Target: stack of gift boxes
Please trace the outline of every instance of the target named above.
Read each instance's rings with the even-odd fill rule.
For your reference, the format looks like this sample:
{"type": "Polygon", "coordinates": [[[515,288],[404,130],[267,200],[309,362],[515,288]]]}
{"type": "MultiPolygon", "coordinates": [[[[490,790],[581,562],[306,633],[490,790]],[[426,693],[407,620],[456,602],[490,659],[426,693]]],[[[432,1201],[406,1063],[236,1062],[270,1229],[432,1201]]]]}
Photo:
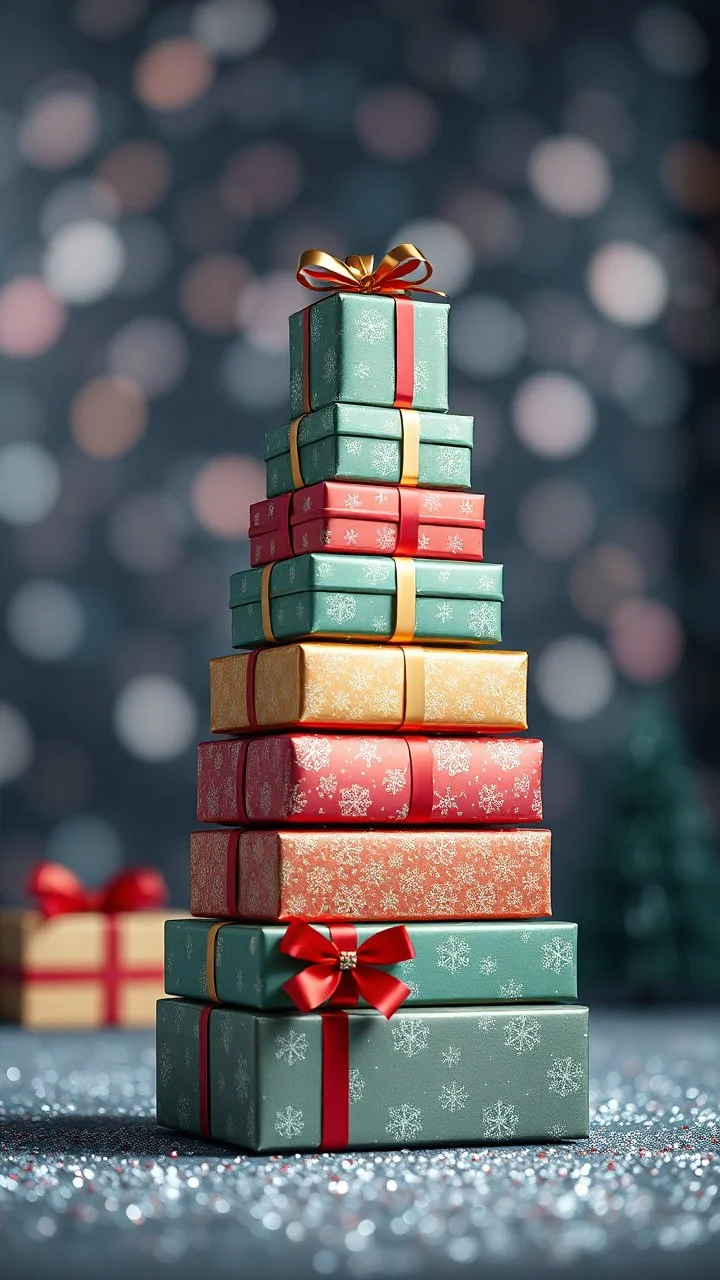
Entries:
{"type": "Polygon", "coordinates": [[[493,650],[501,638],[502,566],[483,561],[484,497],[470,493],[472,419],[447,413],[447,304],[390,292],[364,259],[348,259],[348,286],[290,317],[291,424],[267,434],[267,500],[251,507],[251,568],[231,578],[232,645],[243,652],[211,662],[211,729],[219,738],[199,745],[198,818],[209,826],[191,836],[191,918],[166,925],[166,991],[173,997],[158,1004],[158,1116],[160,1123],[263,1152],[556,1139],[587,1134],[587,1010],[576,1004],[576,925],[550,920],[550,832],[536,827],[541,818],[542,742],[512,735],[526,727],[526,653],[493,650]]]}

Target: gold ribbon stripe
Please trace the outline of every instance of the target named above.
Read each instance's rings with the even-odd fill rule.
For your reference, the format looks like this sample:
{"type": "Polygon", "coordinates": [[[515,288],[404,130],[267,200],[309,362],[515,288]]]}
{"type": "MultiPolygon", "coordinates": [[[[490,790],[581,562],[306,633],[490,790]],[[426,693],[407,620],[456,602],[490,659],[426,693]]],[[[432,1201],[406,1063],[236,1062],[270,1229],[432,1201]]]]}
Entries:
{"type": "Polygon", "coordinates": [[[273,567],[273,563],[264,566],[262,570],[260,596],[263,635],[266,642],[272,643],[276,640],[272,629],[271,618],[270,591],[270,580],[273,567]]]}
{"type": "Polygon", "coordinates": [[[425,674],[424,651],[422,647],[415,646],[407,647],[403,646],[402,650],[404,658],[405,672],[405,704],[402,728],[422,727],[425,720],[425,674]]]}
{"type": "Polygon", "coordinates": [[[295,489],[303,488],[304,483],[302,473],[298,442],[298,435],[300,423],[305,415],[293,419],[290,424],[288,437],[289,443],[289,451],[293,485],[295,489]]]}
{"type": "Polygon", "coordinates": [[[401,466],[400,485],[411,486],[417,486],[419,475],[419,460],[420,426],[419,414],[417,410],[404,409],[399,411],[401,419],[401,466]]]}
{"type": "Polygon", "coordinates": [[[414,638],[416,626],[416,584],[415,565],[412,558],[394,557],[396,577],[396,609],[395,628],[391,637],[392,641],[403,643],[410,641],[414,638]]]}
{"type": "Polygon", "coordinates": [[[214,1004],[219,1003],[216,985],[216,939],[219,931],[223,926],[223,922],[219,922],[212,925],[208,931],[206,942],[206,960],[205,964],[207,993],[209,1001],[214,1004]]]}

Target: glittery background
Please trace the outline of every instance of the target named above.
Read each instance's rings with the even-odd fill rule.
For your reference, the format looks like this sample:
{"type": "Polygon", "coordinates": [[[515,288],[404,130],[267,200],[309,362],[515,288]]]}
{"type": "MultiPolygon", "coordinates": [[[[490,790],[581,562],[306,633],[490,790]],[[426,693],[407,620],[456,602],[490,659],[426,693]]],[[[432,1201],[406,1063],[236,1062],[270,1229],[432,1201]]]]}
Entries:
{"type": "Polygon", "coordinates": [[[720,1232],[717,1167],[720,1144],[720,1037],[717,1015],[593,1016],[590,1140],[564,1145],[274,1158],[250,1157],[155,1128],[154,1115],[154,1051],[149,1034],[43,1035],[4,1031],[0,1039],[3,1130],[0,1163],[0,1235],[12,1267],[7,1276],[40,1277],[144,1277],[172,1270],[173,1280],[194,1280],[202,1266],[217,1280],[262,1271],[267,1277],[436,1277],[500,1273],[507,1278],[558,1269],[567,1277],[709,1276],[717,1273],[720,1232]]]}

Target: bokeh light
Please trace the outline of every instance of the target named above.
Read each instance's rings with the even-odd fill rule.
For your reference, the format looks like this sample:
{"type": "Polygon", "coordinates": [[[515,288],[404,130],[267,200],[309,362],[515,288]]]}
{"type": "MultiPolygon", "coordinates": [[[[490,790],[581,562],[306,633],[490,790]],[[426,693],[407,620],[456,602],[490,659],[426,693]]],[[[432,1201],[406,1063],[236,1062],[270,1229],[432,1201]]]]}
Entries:
{"type": "Polygon", "coordinates": [[[113,510],[108,523],[108,543],[117,560],[127,568],[140,573],[157,573],[165,570],[178,561],[182,553],[182,538],[183,524],[181,508],[171,495],[163,493],[136,492],[126,496],[113,510]]]}
{"type": "Polygon", "coordinates": [[[96,219],[86,218],[63,226],[50,238],[43,261],[43,273],[48,285],[57,296],[74,305],[87,305],[95,302],[112,291],[122,275],[125,263],[125,252],[122,240],[114,226],[96,219]]]}
{"type": "Polygon", "coordinates": [[[73,14],[77,26],[83,34],[98,40],[112,40],[130,30],[147,12],[151,0],[75,0],[73,14]]]}
{"type": "Polygon", "coordinates": [[[119,204],[113,188],[97,178],[73,178],[61,183],[53,188],[43,204],[39,218],[39,227],[44,238],[50,238],[67,225],[85,219],[113,219],[119,211],[119,204]]]}
{"type": "Polygon", "coordinates": [[[29,723],[20,709],[4,701],[0,705],[0,786],[14,781],[22,775],[30,765],[34,751],[33,735],[29,723]]]}
{"type": "Polygon", "coordinates": [[[568,132],[590,139],[611,160],[621,161],[628,159],[635,149],[637,138],[636,128],[625,101],[616,95],[602,90],[589,88],[581,90],[569,98],[562,113],[563,123],[568,132]]]}
{"type": "Polygon", "coordinates": [[[535,681],[539,695],[546,706],[555,715],[566,720],[586,720],[596,715],[606,707],[614,692],[615,680],[613,668],[606,652],[596,641],[584,636],[568,635],[551,642],[540,655],[536,664],[535,681]]]}
{"type": "Polygon", "coordinates": [[[269,353],[286,355],[288,347],[288,316],[306,304],[305,292],[298,283],[293,272],[275,271],[251,281],[240,296],[237,312],[237,322],[245,332],[248,343],[259,350],[269,353]]]}
{"type": "Polygon", "coordinates": [[[639,244],[618,241],[605,244],[592,255],[587,272],[587,285],[590,296],[598,309],[616,323],[632,327],[649,325],[658,319],[666,304],[668,296],[668,281],[661,264],[656,256],[639,244]]]}
{"type": "Polygon", "coordinates": [[[627,599],[615,609],[610,620],[609,645],[617,666],[624,675],[638,683],[654,683],[668,679],[679,665],[683,651],[683,636],[681,624],[676,612],[663,602],[639,598],[627,599]]]}
{"type": "Polygon", "coordinates": [[[674,143],[664,155],[661,167],[662,180],[668,193],[678,205],[696,215],[709,216],[720,211],[720,151],[697,139],[686,139],[674,143]]]}
{"type": "Polygon", "coordinates": [[[146,401],[136,384],[123,377],[109,376],[94,379],[85,384],[73,398],[70,408],[70,428],[75,443],[86,453],[96,458],[113,458],[123,455],[135,445],[145,430],[148,415],[146,401]]]}
{"type": "Polygon", "coordinates": [[[359,140],[369,154],[381,160],[398,163],[408,162],[416,159],[428,151],[437,137],[438,127],[437,113],[432,100],[423,93],[409,85],[399,84],[378,86],[367,91],[359,101],[355,110],[355,125],[359,140]]]}
{"type": "Polygon", "coordinates": [[[6,609],[6,629],[12,642],[20,653],[39,662],[61,662],[73,654],[83,639],[86,623],[84,610],[75,592],[66,585],[50,579],[34,579],[23,583],[11,596],[6,609]]]}
{"type": "Polygon", "coordinates": [[[100,129],[100,119],[95,88],[92,82],[74,76],[64,85],[62,77],[55,77],[44,85],[36,87],[20,122],[18,133],[18,146],[21,154],[31,165],[48,170],[58,170],[71,166],[83,158],[96,144],[100,129]]]}
{"type": "Polygon", "coordinates": [[[472,188],[456,194],[443,206],[444,215],[461,230],[473,248],[477,265],[488,266],[507,261],[515,255],[522,241],[523,229],[521,218],[515,206],[501,194],[489,189],[472,188]]]}
{"type": "Polygon", "coordinates": [[[9,281],[0,288],[0,353],[14,358],[29,359],[41,355],[55,345],[65,326],[66,320],[66,310],[56,294],[49,289],[42,280],[34,277],[19,277],[9,281]]]}
{"type": "Polygon", "coordinates": [[[149,398],[166,394],[179,385],[186,371],[188,360],[188,346],[181,329],[171,321],[161,316],[157,317],[147,316],[129,321],[113,338],[108,347],[108,365],[111,373],[124,382],[132,384],[149,398]]]}
{"type": "Polygon", "coordinates": [[[611,191],[611,174],[607,161],[598,147],[588,140],[580,137],[565,136],[545,139],[534,147],[529,158],[528,175],[531,188],[539,200],[552,210],[567,217],[586,217],[596,212],[606,203],[611,191]]]}
{"type": "Polygon", "coordinates": [[[690,397],[690,384],[683,365],[664,349],[655,349],[636,341],[625,347],[612,368],[611,381],[612,389],[634,422],[647,427],[661,426],[677,421],[687,407],[690,397]]]}
{"type": "Polygon", "coordinates": [[[120,143],[104,156],[97,169],[97,176],[114,194],[119,208],[126,213],[145,213],[153,209],[160,203],[167,191],[172,177],[172,168],[168,153],[159,143],[149,139],[131,139],[120,143]]]}
{"type": "Polygon", "coordinates": [[[87,885],[96,886],[121,868],[123,860],[123,845],[117,830],[105,819],[95,814],[87,813],[77,813],[62,819],[52,830],[47,837],[45,852],[47,858],[67,866],[87,885]]]}
{"type": "Polygon", "coordinates": [[[474,256],[471,244],[463,232],[451,223],[435,219],[419,219],[402,226],[389,237],[389,243],[394,244],[409,242],[416,245],[433,266],[433,276],[429,286],[439,288],[455,297],[468,285],[474,270],[474,256]]]}
{"type": "Polygon", "coordinates": [[[232,332],[236,326],[241,296],[251,281],[252,273],[247,261],[229,254],[210,254],[198,259],[188,267],[180,283],[180,304],[190,323],[200,331],[211,334],[221,334],[232,332]]]}
{"type": "Polygon", "coordinates": [[[522,443],[532,452],[543,457],[559,459],[575,455],[587,447],[595,431],[596,417],[594,402],[581,382],[569,375],[558,373],[544,373],[531,376],[521,383],[513,400],[512,415],[515,430],[522,443]]]}
{"type": "Polygon", "coordinates": [[[537,555],[549,560],[562,560],[574,555],[592,534],[596,520],[596,510],[589,492],[577,481],[565,478],[538,481],[525,492],[518,509],[518,527],[525,543],[537,555]]]}
{"type": "Polygon", "coordinates": [[[249,504],[263,497],[265,486],[265,468],[253,458],[235,454],[228,454],[213,458],[201,466],[192,485],[191,500],[196,518],[203,527],[216,536],[233,539],[246,536],[249,523],[248,510],[249,504]]]}
{"type": "Polygon", "coordinates": [[[263,45],[272,33],[275,25],[275,12],[268,0],[203,0],[193,11],[191,27],[193,36],[216,57],[232,58],[253,53],[263,45]]]}
{"type": "Polygon", "coordinates": [[[144,105],[158,112],[176,111],[189,107],[205,94],[214,79],[215,70],[213,62],[205,50],[197,41],[184,37],[177,37],[158,42],[145,51],[137,61],[134,72],[134,87],[137,95],[144,105]]]}
{"type": "Polygon", "coordinates": [[[691,77],[698,74],[708,63],[711,51],[707,36],[693,15],[679,6],[667,4],[654,4],[645,7],[641,10],[635,23],[635,35],[639,48],[647,61],[655,70],[675,78],[691,77]]]}
{"type": "Polygon", "coordinates": [[[642,563],[632,550],[624,546],[610,543],[602,543],[583,553],[574,564],[569,579],[570,596],[578,612],[587,620],[598,625],[605,625],[614,609],[624,600],[642,590],[645,583],[645,575],[642,563]]]}
{"type": "Polygon", "coordinates": [[[193,701],[183,686],[175,680],[160,674],[146,674],[129,680],[119,694],[113,710],[113,722],[118,739],[129,753],[145,762],[158,763],[174,759],[186,751],[195,738],[197,714],[193,701]]]}
{"type": "Polygon", "coordinates": [[[31,441],[17,441],[0,448],[0,520],[16,525],[32,525],[43,519],[52,509],[56,502],[60,491],[60,471],[54,456],[43,447],[31,441]]]}
{"type": "Polygon", "coordinates": [[[220,177],[220,195],[227,208],[235,215],[248,218],[272,215],[289,205],[299,192],[302,182],[302,168],[296,151],[286,143],[269,141],[252,144],[232,154],[224,164],[220,177]]]}
{"type": "Polygon", "coordinates": [[[450,333],[450,352],[453,363],[462,371],[475,377],[498,377],[508,373],[520,361],[525,349],[525,327],[519,314],[508,302],[498,296],[478,294],[461,299],[453,308],[453,321],[450,333]]]}

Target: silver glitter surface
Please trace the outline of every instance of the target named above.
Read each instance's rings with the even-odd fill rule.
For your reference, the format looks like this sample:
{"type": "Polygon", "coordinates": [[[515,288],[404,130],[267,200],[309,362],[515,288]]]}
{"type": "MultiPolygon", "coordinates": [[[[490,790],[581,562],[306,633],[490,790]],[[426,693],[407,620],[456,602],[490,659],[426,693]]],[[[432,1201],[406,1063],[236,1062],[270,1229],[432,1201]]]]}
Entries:
{"type": "Polygon", "coordinates": [[[720,1020],[715,1010],[700,1014],[595,1014],[592,1019],[592,1127],[589,1141],[541,1146],[288,1157],[252,1157],[156,1128],[154,1117],[154,1051],[149,1033],[37,1034],[5,1029],[0,1036],[0,1104],[3,1121],[0,1155],[0,1272],[4,1276],[138,1279],[171,1270],[175,1280],[207,1274],[208,1279],[254,1275],[261,1267],[263,1277],[426,1277],[548,1274],[625,1277],[717,1275],[720,1258],[720,1020]]]}

